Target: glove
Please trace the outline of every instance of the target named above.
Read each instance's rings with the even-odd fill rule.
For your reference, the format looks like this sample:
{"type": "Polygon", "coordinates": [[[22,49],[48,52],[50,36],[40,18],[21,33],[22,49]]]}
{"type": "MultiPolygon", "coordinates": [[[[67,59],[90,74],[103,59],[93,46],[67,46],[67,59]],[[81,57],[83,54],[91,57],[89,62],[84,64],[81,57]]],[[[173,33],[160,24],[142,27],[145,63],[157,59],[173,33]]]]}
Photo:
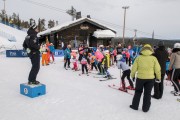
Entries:
{"type": "Polygon", "coordinates": [[[132,78],[133,82],[135,82],[135,78],[136,77],[132,78]]]}
{"type": "Polygon", "coordinates": [[[160,83],[162,81],[158,79],[155,79],[156,84],[157,83],[160,83]]]}

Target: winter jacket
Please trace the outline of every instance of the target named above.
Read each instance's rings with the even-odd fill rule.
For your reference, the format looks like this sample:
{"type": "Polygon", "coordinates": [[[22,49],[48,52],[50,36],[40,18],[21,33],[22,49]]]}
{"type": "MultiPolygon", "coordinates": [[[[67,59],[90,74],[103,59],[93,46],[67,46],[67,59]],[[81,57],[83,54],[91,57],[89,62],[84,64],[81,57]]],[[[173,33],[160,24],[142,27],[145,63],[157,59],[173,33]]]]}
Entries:
{"type": "Polygon", "coordinates": [[[119,61],[118,60],[117,65],[118,69],[123,69],[121,70],[125,71],[130,69],[129,64],[128,66],[125,62],[119,61]]]}
{"type": "Polygon", "coordinates": [[[38,38],[37,37],[37,33],[34,29],[30,28],[29,28],[27,32],[28,35],[25,40],[23,44],[23,46],[26,50],[28,48],[32,51],[29,53],[39,52],[40,47],[38,38]]]}
{"type": "Polygon", "coordinates": [[[159,79],[160,81],[161,77],[161,69],[159,64],[156,58],[157,57],[152,56],[153,52],[153,50],[150,45],[145,45],[142,49],[140,53],[142,54],[136,58],[132,68],[131,75],[132,78],[134,78],[137,71],[137,78],[142,79],[152,79],[156,78],[159,79]],[[156,77],[155,76],[156,74],[156,77]]]}
{"type": "Polygon", "coordinates": [[[160,46],[160,47],[156,49],[154,55],[157,59],[161,67],[161,74],[165,74],[166,70],[166,62],[168,59],[168,55],[167,51],[166,51],[164,46],[160,46]]]}
{"type": "Polygon", "coordinates": [[[169,69],[175,68],[176,69],[180,69],[180,48],[174,48],[171,55],[170,62],[169,69]]]}
{"type": "Polygon", "coordinates": [[[122,54],[123,49],[121,48],[123,47],[117,47],[116,50],[117,50],[117,54],[122,54]]]}
{"type": "Polygon", "coordinates": [[[71,54],[70,49],[66,48],[64,52],[64,58],[66,59],[68,59],[66,58],[71,59],[71,54]]]}
{"type": "Polygon", "coordinates": [[[43,54],[47,54],[47,49],[46,45],[42,45],[40,49],[40,52],[43,54]]]}
{"type": "Polygon", "coordinates": [[[104,58],[102,64],[105,66],[103,67],[109,68],[110,66],[110,56],[111,55],[108,54],[104,55],[104,58]]]}
{"type": "Polygon", "coordinates": [[[50,45],[49,48],[51,53],[54,53],[55,51],[55,49],[53,45],[50,45]]]}
{"type": "Polygon", "coordinates": [[[81,60],[81,64],[86,65],[88,63],[88,59],[86,55],[83,55],[81,60]]]}

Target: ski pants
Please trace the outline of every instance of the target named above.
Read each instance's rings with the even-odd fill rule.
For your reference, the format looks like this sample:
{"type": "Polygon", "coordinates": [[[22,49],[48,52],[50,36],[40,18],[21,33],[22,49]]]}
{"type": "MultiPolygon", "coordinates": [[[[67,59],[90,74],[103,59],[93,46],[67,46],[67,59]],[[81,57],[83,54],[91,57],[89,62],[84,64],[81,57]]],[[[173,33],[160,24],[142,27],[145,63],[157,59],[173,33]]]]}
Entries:
{"type": "Polygon", "coordinates": [[[180,69],[174,69],[172,73],[171,81],[172,81],[174,88],[176,92],[180,92],[180,84],[178,79],[180,74],[180,69]]]}
{"type": "Polygon", "coordinates": [[[70,58],[66,58],[64,65],[64,68],[66,68],[66,64],[68,63],[68,67],[70,67],[70,58]]]}
{"type": "Polygon", "coordinates": [[[100,61],[98,64],[98,68],[100,73],[104,73],[104,68],[102,67],[102,63],[100,61]]]}
{"type": "Polygon", "coordinates": [[[29,74],[28,81],[31,82],[35,82],[36,80],[36,78],[40,68],[40,53],[38,52],[32,52],[34,53],[30,53],[29,56],[29,57],[31,61],[32,67],[29,74]]]}
{"type": "Polygon", "coordinates": [[[97,71],[97,67],[95,63],[96,62],[92,63],[91,64],[91,69],[92,71],[94,66],[97,71]]]}
{"type": "Polygon", "coordinates": [[[135,92],[132,103],[133,108],[138,109],[140,101],[140,99],[144,88],[143,106],[142,104],[142,107],[143,111],[148,111],[151,105],[151,93],[154,83],[154,79],[141,79],[137,78],[136,81],[136,85],[135,92]]]}
{"type": "Polygon", "coordinates": [[[108,70],[108,67],[104,67],[104,70],[107,76],[110,76],[110,74],[108,70]]]}
{"type": "Polygon", "coordinates": [[[130,78],[130,76],[131,70],[129,69],[125,71],[123,71],[123,74],[121,78],[123,84],[124,82],[125,77],[127,77],[128,80],[131,87],[134,87],[133,83],[130,78]]]}
{"type": "Polygon", "coordinates": [[[86,71],[86,73],[88,73],[87,64],[82,64],[82,73],[84,73],[84,68],[86,71]]]}

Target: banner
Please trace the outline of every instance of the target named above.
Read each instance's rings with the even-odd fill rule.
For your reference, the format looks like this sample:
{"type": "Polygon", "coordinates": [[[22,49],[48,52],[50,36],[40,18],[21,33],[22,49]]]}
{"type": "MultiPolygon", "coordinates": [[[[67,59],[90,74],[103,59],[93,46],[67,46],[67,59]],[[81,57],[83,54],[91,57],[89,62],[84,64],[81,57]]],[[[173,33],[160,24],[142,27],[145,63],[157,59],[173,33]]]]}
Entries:
{"type": "MultiPolygon", "coordinates": [[[[6,50],[6,57],[28,57],[27,52],[23,50],[6,50]]],[[[55,50],[54,55],[56,57],[60,57],[64,56],[64,51],[62,50],[55,50]]]]}
{"type": "Polygon", "coordinates": [[[55,50],[54,55],[56,57],[60,57],[64,56],[64,50],[55,50]]]}
{"type": "Polygon", "coordinates": [[[27,52],[23,50],[6,50],[6,57],[28,57],[27,52]]]}

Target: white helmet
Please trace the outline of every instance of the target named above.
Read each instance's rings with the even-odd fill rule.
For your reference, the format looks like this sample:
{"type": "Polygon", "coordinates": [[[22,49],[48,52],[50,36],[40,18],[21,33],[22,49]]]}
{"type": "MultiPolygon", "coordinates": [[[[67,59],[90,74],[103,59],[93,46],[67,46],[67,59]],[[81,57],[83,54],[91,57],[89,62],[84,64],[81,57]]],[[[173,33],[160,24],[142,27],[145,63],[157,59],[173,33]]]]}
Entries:
{"type": "Polygon", "coordinates": [[[180,43],[175,43],[174,46],[174,48],[180,48],[180,43]]]}
{"type": "Polygon", "coordinates": [[[117,61],[121,60],[122,59],[122,55],[117,55],[116,57],[117,61]]]}

